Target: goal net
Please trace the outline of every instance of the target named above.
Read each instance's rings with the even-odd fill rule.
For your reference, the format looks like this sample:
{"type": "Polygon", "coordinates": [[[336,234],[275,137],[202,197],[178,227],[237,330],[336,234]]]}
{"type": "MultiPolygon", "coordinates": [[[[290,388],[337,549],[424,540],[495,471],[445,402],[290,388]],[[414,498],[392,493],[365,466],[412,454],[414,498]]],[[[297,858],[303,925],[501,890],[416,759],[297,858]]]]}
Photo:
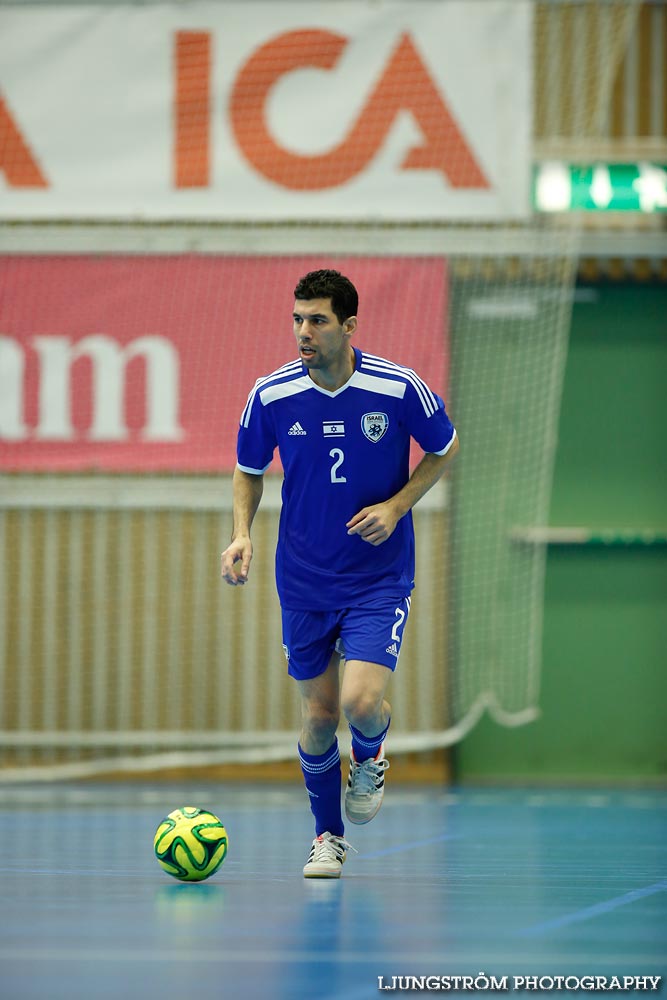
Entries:
{"type": "Polygon", "coordinates": [[[42,780],[292,759],[299,727],[299,704],[285,667],[273,567],[280,501],[280,466],[273,462],[253,532],[255,553],[248,587],[228,589],[219,578],[219,557],[231,534],[231,485],[238,420],[254,380],[293,358],[291,315],[294,284],[307,270],[335,266],[360,289],[358,347],[415,369],[445,399],[462,444],[449,473],[415,508],[417,578],[401,660],[391,684],[392,753],[430,751],[457,742],[486,711],[504,725],[522,725],[538,715],[545,543],[534,529],[546,525],[578,248],[578,221],[532,211],[530,197],[532,157],[574,142],[583,157],[606,128],[613,83],[638,12],[633,1],[507,2],[268,4],[253,3],[189,4],[187,18],[159,4],[105,5],[83,15],[80,7],[4,6],[8,88],[0,93],[0,703],[0,781],[42,780]],[[128,102],[114,111],[103,86],[128,18],[138,20],[132,38],[166,38],[167,55],[135,41],[126,51],[128,102]],[[58,101],[71,111],[50,131],[44,89],[29,86],[29,75],[60,88],[58,101]],[[72,92],[67,62],[79,60],[91,77],[91,95],[72,92]],[[153,100],[162,115],[144,152],[143,113],[153,100]],[[162,65],[169,82],[168,110],[149,71],[162,65]],[[450,37],[474,39],[478,58],[472,77],[466,47],[450,37]],[[168,166],[155,167],[153,144],[169,146],[168,166]],[[63,19],[82,29],[64,42],[63,19]],[[376,40],[366,62],[358,57],[369,37],[376,40]],[[223,51],[227,36],[236,37],[234,53],[223,51]],[[94,122],[108,113],[103,135],[94,122]]]}

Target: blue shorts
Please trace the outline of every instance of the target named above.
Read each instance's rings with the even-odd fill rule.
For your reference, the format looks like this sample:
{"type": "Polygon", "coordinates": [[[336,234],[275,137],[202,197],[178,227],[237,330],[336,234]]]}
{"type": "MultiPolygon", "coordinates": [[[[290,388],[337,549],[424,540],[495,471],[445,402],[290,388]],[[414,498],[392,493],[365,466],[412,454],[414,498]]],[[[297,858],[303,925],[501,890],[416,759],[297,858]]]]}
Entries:
{"type": "Polygon", "coordinates": [[[297,680],[307,680],[318,676],[326,670],[335,651],[348,660],[353,659],[382,664],[394,671],[400,652],[404,629],[410,609],[410,596],[397,602],[395,598],[379,598],[355,607],[338,611],[302,611],[282,610],[283,646],[288,664],[288,673],[297,680]]]}

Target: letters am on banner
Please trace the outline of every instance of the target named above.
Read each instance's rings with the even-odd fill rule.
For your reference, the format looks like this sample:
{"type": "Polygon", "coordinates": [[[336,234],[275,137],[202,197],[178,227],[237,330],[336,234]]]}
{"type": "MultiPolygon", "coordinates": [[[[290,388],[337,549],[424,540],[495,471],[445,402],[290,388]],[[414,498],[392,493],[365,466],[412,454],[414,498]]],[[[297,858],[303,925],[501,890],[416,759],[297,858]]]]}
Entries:
{"type": "Polygon", "coordinates": [[[186,255],[141,257],[115,255],[86,257],[0,257],[0,469],[4,471],[230,472],[235,466],[238,421],[255,380],[298,356],[292,328],[293,290],[299,278],[311,269],[334,266],[350,276],[360,292],[359,330],[354,342],[364,350],[405,364],[422,373],[437,392],[445,393],[447,365],[447,273],[443,260],[394,258],[265,258],[186,255]]]}
{"type": "Polygon", "coordinates": [[[305,219],[366,220],[523,218],[530,213],[531,65],[531,4],[522,0],[448,0],[440,3],[340,0],[326,3],[215,3],[9,7],[4,11],[0,47],[0,217],[255,220],[305,219]]]}

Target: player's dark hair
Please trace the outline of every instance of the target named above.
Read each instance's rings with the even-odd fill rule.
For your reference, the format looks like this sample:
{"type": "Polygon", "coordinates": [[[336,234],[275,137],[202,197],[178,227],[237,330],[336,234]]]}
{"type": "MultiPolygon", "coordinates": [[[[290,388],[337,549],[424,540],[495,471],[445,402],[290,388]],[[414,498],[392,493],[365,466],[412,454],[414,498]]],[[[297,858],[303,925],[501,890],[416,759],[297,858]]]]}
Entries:
{"type": "Polygon", "coordinates": [[[332,310],[341,324],[350,317],[357,315],[358,305],[358,294],[356,288],[348,278],[337,271],[332,269],[323,269],[310,272],[300,279],[294,290],[295,299],[307,300],[321,298],[330,298],[332,310]]]}

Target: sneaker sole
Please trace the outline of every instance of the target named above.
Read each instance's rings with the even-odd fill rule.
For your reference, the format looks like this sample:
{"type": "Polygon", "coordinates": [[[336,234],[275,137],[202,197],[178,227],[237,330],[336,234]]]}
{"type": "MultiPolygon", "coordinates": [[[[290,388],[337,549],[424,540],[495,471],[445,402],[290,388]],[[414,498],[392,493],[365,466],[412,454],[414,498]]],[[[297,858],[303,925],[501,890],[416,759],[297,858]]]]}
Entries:
{"type": "Polygon", "coordinates": [[[382,804],[382,799],[381,799],[374,811],[370,814],[366,814],[362,817],[357,817],[349,810],[347,802],[345,804],[345,810],[346,818],[352,823],[356,825],[363,825],[371,821],[376,816],[380,809],[382,804]]]}
{"type": "Polygon", "coordinates": [[[305,878],[332,879],[340,879],[342,872],[340,871],[335,873],[331,872],[308,872],[304,869],[303,874],[305,878]]]}

